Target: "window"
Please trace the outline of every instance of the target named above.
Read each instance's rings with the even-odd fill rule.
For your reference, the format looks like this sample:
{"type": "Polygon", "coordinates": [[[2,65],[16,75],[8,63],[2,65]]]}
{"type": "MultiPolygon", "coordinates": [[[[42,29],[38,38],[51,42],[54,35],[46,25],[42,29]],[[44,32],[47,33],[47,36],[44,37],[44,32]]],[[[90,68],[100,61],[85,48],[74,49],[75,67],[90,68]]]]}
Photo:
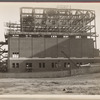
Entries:
{"type": "Polygon", "coordinates": [[[19,56],[19,52],[17,52],[17,59],[19,56]]]}
{"type": "Polygon", "coordinates": [[[52,68],[54,68],[54,63],[52,63],[52,68]]]}
{"type": "Polygon", "coordinates": [[[12,63],[12,68],[19,68],[19,63],[12,63]]]}
{"type": "Polygon", "coordinates": [[[41,63],[39,63],[39,68],[41,68],[41,63]]]}
{"type": "Polygon", "coordinates": [[[35,9],[35,13],[40,14],[44,13],[43,12],[43,9],[35,9]]]}
{"type": "Polygon", "coordinates": [[[61,64],[58,62],[54,62],[56,63],[52,63],[52,68],[56,68],[61,67],[61,64]]]}
{"type": "Polygon", "coordinates": [[[14,52],[14,58],[16,58],[16,52],[14,52]]]}
{"type": "Polygon", "coordinates": [[[32,63],[26,63],[26,67],[32,67],[32,63]]]}
{"type": "Polygon", "coordinates": [[[15,63],[12,63],[12,68],[15,68],[15,63]]]}
{"type": "Polygon", "coordinates": [[[29,67],[32,67],[32,63],[29,63],[29,67]]]}
{"type": "Polygon", "coordinates": [[[67,66],[67,64],[65,62],[64,65],[65,69],[67,66]]]}
{"type": "Polygon", "coordinates": [[[68,38],[68,36],[63,36],[64,38],[68,38]]]}
{"type": "Polygon", "coordinates": [[[39,63],[39,68],[45,68],[45,63],[39,63]]]}
{"type": "Polygon", "coordinates": [[[19,68],[19,63],[16,63],[16,68],[19,68]]]}
{"type": "Polygon", "coordinates": [[[19,56],[19,52],[13,52],[12,57],[14,58],[18,58],[19,56]]]}
{"type": "Polygon", "coordinates": [[[58,37],[55,35],[51,35],[51,37],[56,38],[54,37],[58,37]]]}
{"type": "Polygon", "coordinates": [[[70,63],[68,63],[67,67],[70,68],[70,63]]]}
{"type": "Polygon", "coordinates": [[[60,38],[63,38],[63,35],[59,35],[56,37],[60,38]]]}
{"type": "Polygon", "coordinates": [[[70,63],[66,63],[65,61],[64,66],[67,70],[68,69],[70,68],[70,63]]]}
{"type": "Polygon", "coordinates": [[[26,63],[26,68],[28,65],[28,63],[26,63]]]}
{"type": "Polygon", "coordinates": [[[45,63],[43,63],[43,68],[45,68],[45,63]]]}
{"type": "Polygon", "coordinates": [[[50,35],[44,35],[45,38],[50,38],[52,36],[50,35]]]}
{"type": "Polygon", "coordinates": [[[15,54],[13,51],[12,57],[14,58],[15,54]]]}
{"type": "Polygon", "coordinates": [[[28,72],[32,72],[32,63],[26,63],[26,71],[28,72]]]}
{"type": "Polygon", "coordinates": [[[29,9],[24,9],[26,8],[22,9],[22,13],[32,13],[32,9],[31,8],[29,9]]]}

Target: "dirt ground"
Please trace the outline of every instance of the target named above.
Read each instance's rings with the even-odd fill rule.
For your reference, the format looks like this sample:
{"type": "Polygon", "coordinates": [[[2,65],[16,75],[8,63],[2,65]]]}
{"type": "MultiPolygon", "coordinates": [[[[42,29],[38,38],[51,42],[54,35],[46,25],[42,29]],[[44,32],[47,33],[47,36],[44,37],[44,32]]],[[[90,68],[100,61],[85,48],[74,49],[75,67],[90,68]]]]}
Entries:
{"type": "Polygon", "coordinates": [[[94,74],[80,75],[68,77],[60,78],[28,78],[20,79],[10,78],[6,78],[0,79],[0,95],[7,94],[5,95],[14,94],[21,94],[19,95],[26,94],[54,94],[77,95],[81,94],[84,95],[100,95],[100,73],[96,73],[94,74]]]}

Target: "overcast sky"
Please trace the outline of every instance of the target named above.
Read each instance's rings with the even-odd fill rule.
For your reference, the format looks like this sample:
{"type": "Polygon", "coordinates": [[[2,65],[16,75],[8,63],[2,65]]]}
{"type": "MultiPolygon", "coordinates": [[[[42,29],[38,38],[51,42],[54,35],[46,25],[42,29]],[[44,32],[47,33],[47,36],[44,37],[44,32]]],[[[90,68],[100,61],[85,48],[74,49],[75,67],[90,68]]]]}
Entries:
{"type": "Polygon", "coordinates": [[[71,6],[72,9],[84,9],[95,10],[96,16],[96,31],[98,35],[99,33],[99,37],[97,39],[97,46],[100,50],[100,26],[99,28],[100,24],[100,3],[66,3],[68,2],[60,3],[51,3],[53,2],[49,3],[51,2],[47,3],[41,3],[43,2],[39,3],[41,2],[33,3],[32,2],[30,3],[25,2],[27,3],[10,3],[12,2],[5,3],[1,3],[0,1],[0,41],[4,41],[4,37],[5,29],[4,23],[7,22],[11,21],[12,22],[19,22],[20,18],[20,7],[46,7],[44,8],[49,7],[56,7],[60,5],[62,6],[63,5],[69,8],[71,6]]]}

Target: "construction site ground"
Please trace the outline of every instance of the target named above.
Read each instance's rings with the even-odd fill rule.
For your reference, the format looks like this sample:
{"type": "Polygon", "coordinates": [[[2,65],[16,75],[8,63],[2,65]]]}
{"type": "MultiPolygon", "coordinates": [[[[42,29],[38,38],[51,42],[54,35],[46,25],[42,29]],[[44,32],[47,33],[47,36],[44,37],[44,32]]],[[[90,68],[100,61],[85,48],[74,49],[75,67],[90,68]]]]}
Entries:
{"type": "Polygon", "coordinates": [[[75,76],[59,78],[21,78],[23,79],[15,78],[1,78],[0,81],[0,95],[14,95],[12,94],[16,95],[19,94],[17,95],[30,94],[30,95],[37,94],[57,94],[74,95],[81,95],[79,94],[86,95],[100,95],[100,73],[95,73],[93,74],[79,75],[75,76]]]}

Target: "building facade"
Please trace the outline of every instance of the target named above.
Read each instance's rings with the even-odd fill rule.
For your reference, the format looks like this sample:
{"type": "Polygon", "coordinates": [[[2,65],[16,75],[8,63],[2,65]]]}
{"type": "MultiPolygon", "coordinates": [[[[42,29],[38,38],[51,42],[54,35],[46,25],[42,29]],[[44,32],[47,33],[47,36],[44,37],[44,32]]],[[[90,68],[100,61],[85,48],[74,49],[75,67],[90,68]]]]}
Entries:
{"type": "Polygon", "coordinates": [[[90,25],[90,23],[94,21],[95,17],[94,11],[86,10],[63,9],[55,9],[33,8],[29,8],[25,7],[27,8],[21,8],[20,19],[20,25],[16,24],[12,23],[14,24],[9,23],[8,25],[10,29],[8,33],[6,34],[8,43],[8,68],[9,72],[26,72],[47,71],[53,71],[70,70],[70,68],[79,68],[80,65],[85,64],[99,62],[99,60],[100,59],[94,58],[99,56],[99,50],[95,48],[96,44],[96,40],[95,25],[90,25]],[[29,11],[27,12],[22,12],[24,11],[29,11]]]}

